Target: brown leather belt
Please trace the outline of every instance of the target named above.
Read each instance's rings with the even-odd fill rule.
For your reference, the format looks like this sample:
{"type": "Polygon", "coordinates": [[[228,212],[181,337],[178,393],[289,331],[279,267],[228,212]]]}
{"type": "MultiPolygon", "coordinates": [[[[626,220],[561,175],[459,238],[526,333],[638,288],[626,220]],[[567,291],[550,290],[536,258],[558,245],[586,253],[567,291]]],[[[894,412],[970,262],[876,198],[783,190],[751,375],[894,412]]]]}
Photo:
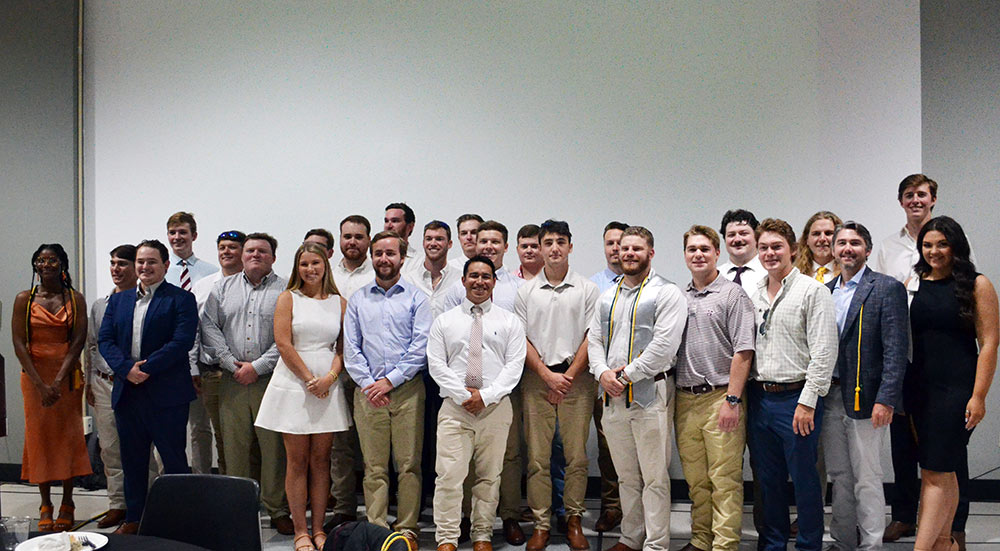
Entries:
{"type": "Polygon", "coordinates": [[[754,380],[752,383],[758,388],[765,392],[774,393],[793,391],[802,389],[805,385],[805,380],[801,381],[786,383],[782,383],[759,381],[754,380]]]}
{"type": "Polygon", "coordinates": [[[702,385],[682,387],[684,386],[678,386],[677,390],[696,395],[707,394],[719,389],[728,388],[728,385],[712,385],[707,383],[702,385]]]}
{"type": "Polygon", "coordinates": [[[114,379],[114,375],[110,375],[103,372],[95,369],[95,374],[99,377],[105,380],[113,383],[114,379]]]}
{"type": "Polygon", "coordinates": [[[672,368],[666,372],[659,373],[653,377],[653,381],[659,381],[664,380],[668,377],[671,377],[675,375],[675,369],[672,368]]]}

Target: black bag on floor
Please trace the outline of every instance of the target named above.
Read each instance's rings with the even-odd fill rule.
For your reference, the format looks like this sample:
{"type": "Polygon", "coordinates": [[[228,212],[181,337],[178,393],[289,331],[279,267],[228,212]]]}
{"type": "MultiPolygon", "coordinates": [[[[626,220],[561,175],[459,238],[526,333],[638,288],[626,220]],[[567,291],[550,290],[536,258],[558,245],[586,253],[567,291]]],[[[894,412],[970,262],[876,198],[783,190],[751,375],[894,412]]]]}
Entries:
{"type": "Polygon", "coordinates": [[[322,551],[411,551],[409,541],[401,532],[394,532],[386,528],[363,521],[353,521],[344,523],[334,528],[328,533],[328,537],[322,551]]]}

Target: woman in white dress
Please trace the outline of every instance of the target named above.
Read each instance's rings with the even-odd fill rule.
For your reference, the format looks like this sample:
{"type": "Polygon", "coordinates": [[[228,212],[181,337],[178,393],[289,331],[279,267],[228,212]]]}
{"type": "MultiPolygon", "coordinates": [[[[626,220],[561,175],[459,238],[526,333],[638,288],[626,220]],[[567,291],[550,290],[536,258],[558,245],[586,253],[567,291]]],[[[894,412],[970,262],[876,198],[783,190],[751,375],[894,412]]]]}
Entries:
{"type": "Polygon", "coordinates": [[[346,303],[335,286],[325,249],[313,243],[304,243],[297,251],[287,290],[278,297],[274,318],[274,335],[280,358],[264,395],[255,424],[260,427],[282,433],[286,452],[285,488],[295,532],[293,544],[296,551],[311,551],[322,548],[326,538],[322,529],[330,485],[330,453],[334,432],[347,431],[352,421],[339,377],[343,369],[342,325],[346,303]],[[306,503],[311,505],[314,538],[310,539],[306,521],[306,503]]]}

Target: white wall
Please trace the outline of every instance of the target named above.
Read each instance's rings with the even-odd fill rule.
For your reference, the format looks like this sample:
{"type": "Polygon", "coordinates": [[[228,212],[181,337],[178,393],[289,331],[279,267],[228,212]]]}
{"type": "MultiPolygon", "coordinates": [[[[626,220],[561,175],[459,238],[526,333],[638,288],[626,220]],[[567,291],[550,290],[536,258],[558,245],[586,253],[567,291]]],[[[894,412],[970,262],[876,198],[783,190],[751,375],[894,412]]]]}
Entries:
{"type": "Polygon", "coordinates": [[[109,288],[103,255],[116,244],[164,235],[164,219],[175,210],[193,210],[202,229],[195,253],[213,259],[213,236],[230,228],[269,231],[279,238],[277,271],[286,275],[294,247],[308,228],[321,225],[332,228],[347,214],[364,213],[379,227],[384,204],[402,199],[416,208],[418,224],[471,211],[504,221],[511,230],[550,217],[567,219],[576,235],[573,265],[586,275],[602,268],[600,229],[611,218],[648,226],[660,240],[655,266],[673,280],[687,280],[680,250],[681,233],[695,222],[717,227],[723,211],[737,206],[789,220],[799,231],[807,216],[822,208],[865,223],[879,237],[899,227],[904,219],[895,202],[895,184],[921,167],[919,2],[795,2],[485,3],[431,2],[418,3],[113,1],[92,0],[85,13],[85,78],[88,292],[109,288]]]}

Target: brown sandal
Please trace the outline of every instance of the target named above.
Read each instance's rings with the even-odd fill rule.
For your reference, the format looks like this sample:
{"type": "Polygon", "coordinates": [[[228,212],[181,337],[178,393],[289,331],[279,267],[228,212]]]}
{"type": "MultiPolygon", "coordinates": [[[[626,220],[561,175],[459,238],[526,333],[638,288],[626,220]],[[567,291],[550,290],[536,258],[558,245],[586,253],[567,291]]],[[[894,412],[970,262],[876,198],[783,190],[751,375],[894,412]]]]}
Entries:
{"type": "Polygon", "coordinates": [[[53,531],[53,505],[42,505],[39,510],[40,518],[38,524],[38,528],[40,532],[49,532],[53,531]]]}
{"type": "Polygon", "coordinates": [[[318,551],[322,551],[324,547],[327,540],[326,534],[321,531],[316,533],[313,537],[313,542],[315,547],[318,551]]]}
{"type": "Polygon", "coordinates": [[[294,550],[297,551],[316,551],[312,541],[308,533],[306,533],[294,538],[293,542],[294,550]],[[304,538],[306,541],[306,543],[302,545],[296,543],[304,538]]]}
{"type": "Polygon", "coordinates": [[[59,532],[70,530],[75,522],[74,519],[75,506],[71,505],[62,504],[59,509],[59,514],[54,524],[54,531],[59,532]]]}

